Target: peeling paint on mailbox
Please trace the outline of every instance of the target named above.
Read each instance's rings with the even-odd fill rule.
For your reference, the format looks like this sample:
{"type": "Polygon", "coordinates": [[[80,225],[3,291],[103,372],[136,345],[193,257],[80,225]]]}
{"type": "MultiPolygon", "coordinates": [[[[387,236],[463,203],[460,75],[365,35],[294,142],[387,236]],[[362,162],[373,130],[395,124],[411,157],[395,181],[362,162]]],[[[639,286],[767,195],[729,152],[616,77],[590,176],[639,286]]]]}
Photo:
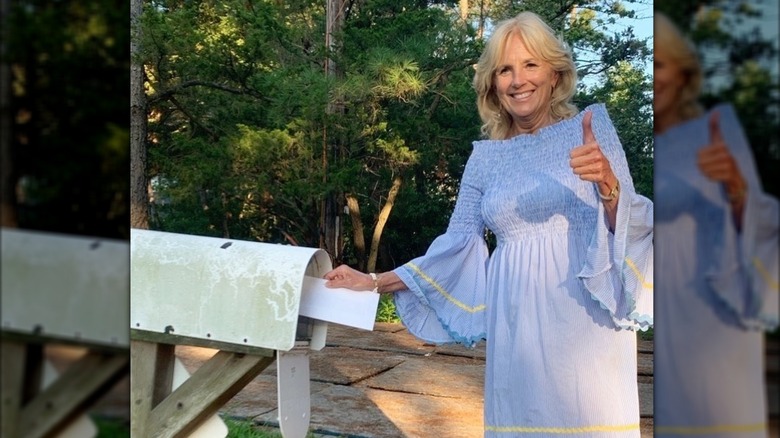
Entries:
{"type": "Polygon", "coordinates": [[[320,249],[134,229],[131,233],[131,328],[163,333],[169,325],[177,335],[285,351],[292,349],[294,345],[304,275],[320,277],[331,269],[331,263],[327,253],[320,249]]]}
{"type": "Polygon", "coordinates": [[[127,241],[64,234],[32,230],[1,228],[0,233],[0,288],[2,305],[0,309],[2,330],[40,337],[122,348],[129,347],[128,318],[129,277],[128,246],[127,241]]]}

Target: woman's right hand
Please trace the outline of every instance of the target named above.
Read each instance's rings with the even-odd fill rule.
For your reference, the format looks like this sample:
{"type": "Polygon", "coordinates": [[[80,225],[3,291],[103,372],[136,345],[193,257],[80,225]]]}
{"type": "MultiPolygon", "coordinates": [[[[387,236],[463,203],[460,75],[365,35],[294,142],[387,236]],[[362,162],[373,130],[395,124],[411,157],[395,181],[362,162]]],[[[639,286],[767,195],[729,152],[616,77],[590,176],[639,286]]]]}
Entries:
{"type": "Polygon", "coordinates": [[[352,268],[347,265],[341,265],[325,274],[323,278],[327,280],[325,286],[332,288],[345,288],[357,291],[370,291],[374,289],[374,282],[372,278],[369,274],[363,273],[352,268]]]}

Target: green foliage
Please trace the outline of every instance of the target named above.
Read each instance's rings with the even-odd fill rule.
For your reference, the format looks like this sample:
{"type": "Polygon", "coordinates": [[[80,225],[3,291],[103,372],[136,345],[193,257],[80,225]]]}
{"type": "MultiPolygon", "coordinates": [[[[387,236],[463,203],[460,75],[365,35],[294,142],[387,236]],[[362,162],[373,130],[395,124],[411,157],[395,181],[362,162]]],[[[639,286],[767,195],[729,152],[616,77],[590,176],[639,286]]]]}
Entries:
{"type": "MultiPolygon", "coordinates": [[[[278,428],[266,427],[256,424],[250,420],[246,420],[232,417],[223,417],[223,420],[228,428],[228,433],[227,438],[281,438],[282,436],[278,428]]],[[[314,433],[308,433],[306,438],[314,438],[314,433]]]]}
{"type": "Polygon", "coordinates": [[[257,427],[250,421],[241,420],[228,417],[223,419],[228,427],[228,438],[278,438],[282,435],[277,431],[273,431],[263,430],[257,427]]]}
{"type": "Polygon", "coordinates": [[[127,420],[101,417],[94,417],[92,418],[97,428],[97,438],[130,438],[130,425],[127,420]]]}
{"type": "Polygon", "coordinates": [[[621,62],[607,72],[607,80],[593,89],[591,97],[577,96],[585,102],[590,103],[588,99],[605,103],[611,118],[617,128],[619,137],[627,158],[636,191],[645,196],[652,199],[653,195],[653,146],[652,135],[653,131],[651,81],[642,70],[638,69],[626,62],[621,62]]]}
{"type": "Polygon", "coordinates": [[[3,28],[4,62],[10,66],[11,108],[3,117],[11,117],[11,142],[13,170],[9,183],[17,187],[16,207],[19,227],[58,232],[115,238],[129,238],[128,190],[129,136],[128,124],[129,42],[128,3],[119,1],[41,2],[21,0],[10,2],[12,9],[3,28]]]}
{"type": "Polygon", "coordinates": [[[398,323],[400,320],[396,313],[394,304],[392,294],[384,294],[380,296],[378,308],[377,310],[376,321],[379,322],[398,323]]]}

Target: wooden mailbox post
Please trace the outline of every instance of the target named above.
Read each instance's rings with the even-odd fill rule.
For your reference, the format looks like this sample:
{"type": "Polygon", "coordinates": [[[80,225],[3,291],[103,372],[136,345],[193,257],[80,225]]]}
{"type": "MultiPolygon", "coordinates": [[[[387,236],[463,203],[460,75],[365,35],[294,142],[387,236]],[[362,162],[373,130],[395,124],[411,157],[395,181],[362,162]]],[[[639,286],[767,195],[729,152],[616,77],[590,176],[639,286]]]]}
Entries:
{"type": "Polygon", "coordinates": [[[181,437],[190,435],[273,361],[277,360],[279,427],[286,438],[304,437],[308,431],[310,406],[308,350],[324,348],[327,324],[300,315],[304,277],[320,277],[332,268],[328,254],[319,249],[289,246],[134,229],[131,233],[131,408],[133,437],[181,437]],[[213,348],[219,351],[179,387],[171,391],[175,345],[188,345],[213,348]]]}
{"type": "Polygon", "coordinates": [[[89,406],[127,374],[129,367],[129,337],[127,327],[129,316],[129,247],[128,242],[25,230],[4,228],[0,231],[2,287],[2,382],[1,436],[5,438],[49,437],[64,433],[80,436],[90,433],[90,428],[77,428],[89,406]],[[46,344],[64,344],[87,348],[87,353],[52,381],[46,376],[49,365],[43,352],[46,344]]]}

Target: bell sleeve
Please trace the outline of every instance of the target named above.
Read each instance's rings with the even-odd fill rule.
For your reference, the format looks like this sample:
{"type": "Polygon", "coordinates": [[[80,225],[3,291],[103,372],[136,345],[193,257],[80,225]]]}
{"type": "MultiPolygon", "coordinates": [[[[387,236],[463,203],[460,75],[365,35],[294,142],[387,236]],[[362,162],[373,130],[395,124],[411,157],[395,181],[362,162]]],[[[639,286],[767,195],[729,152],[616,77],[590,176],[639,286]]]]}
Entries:
{"type": "Polygon", "coordinates": [[[486,336],[486,318],[485,293],[489,253],[484,237],[485,226],[480,211],[482,192],[477,160],[473,152],[464,170],[455,208],[445,233],[434,240],[425,254],[393,270],[409,289],[396,292],[394,298],[397,313],[410,333],[420,339],[437,344],[457,342],[471,347],[486,336]]]}
{"type": "MultiPolygon", "coordinates": [[[[604,105],[598,104],[586,108],[581,115],[589,110],[593,112],[592,127],[594,134],[620,184],[615,230],[610,231],[606,212],[602,202],[598,200],[598,220],[587,250],[585,263],[578,275],[591,297],[599,303],[600,307],[608,311],[617,329],[646,330],[653,325],[653,203],[647,198],[635,192],[624,151],[604,105]]],[[[594,191],[598,190],[594,183],[594,191]]]]}
{"type": "Polygon", "coordinates": [[[735,226],[729,203],[724,190],[721,197],[723,218],[720,222],[723,226],[721,239],[714,239],[712,250],[708,253],[712,258],[705,273],[706,282],[718,301],[732,312],[746,329],[771,330],[778,326],[778,288],[780,211],[778,200],[763,191],[750,147],[741,125],[731,105],[720,105],[711,111],[718,111],[722,135],[730,151],[737,161],[740,170],[748,186],[743,213],[741,233],[735,226]]]}

